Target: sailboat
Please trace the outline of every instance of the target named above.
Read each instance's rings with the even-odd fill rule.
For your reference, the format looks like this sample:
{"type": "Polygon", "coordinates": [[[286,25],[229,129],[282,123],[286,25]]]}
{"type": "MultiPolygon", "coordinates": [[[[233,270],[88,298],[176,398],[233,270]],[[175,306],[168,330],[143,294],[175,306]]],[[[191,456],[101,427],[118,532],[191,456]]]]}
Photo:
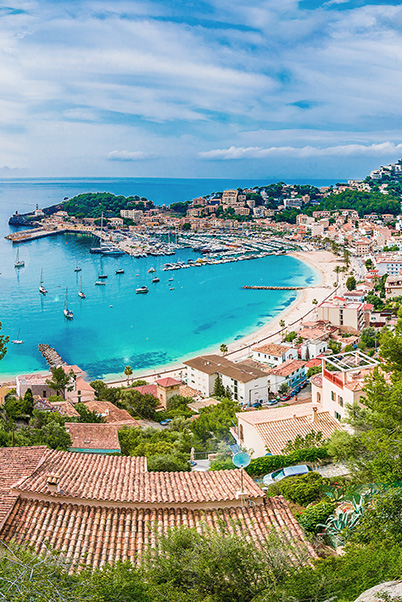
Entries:
{"type": "Polygon", "coordinates": [[[68,309],[68,290],[66,287],[66,293],[64,305],[64,311],[63,309],[64,316],[68,319],[73,319],[73,314],[72,310],[68,309]]]}
{"type": "Polygon", "coordinates": [[[82,277],[80,277],[80,291],[78,292],[78,296],[83,299],[87,298],[86,297],[82,290],[82,277]]]}
{"type": "Polygon", "coordinates": [[[105,275],[103,272],[103,264],[102,259],[101,257],[100,264],[100,272],[98,276],[98,279],[106,279],[108,277],[106,273],[105,275]]]}
{"type": "Polygon", "coordinates": [[[115,274],[124,274],[124,270],[121,266],[121,264],[119,261],[119,267],[115,272],[115,274]]]}
{"type": "Polygon", "coordinates": [[[20,339],[20,330],[22,329],[20,329],[18,330],[17,339],[10,341],[14,344],[23,344],[24,342],[24,341],[20,339]]]}
{"type": "Polygon", "coordinates": [[[78,265],[78,259],[76,262],[76,267],[74,268],[74,272],[79,272],[83,269],[78,265]]]}
{"type": "Polygon", "coordinates": [[[16,257],[14,267],[16,268],[20,268],[25,266],[25,262],[24,261],[19,259],[19,248],[17,248],[16,257]]]}
{"type": "Polygon", "coordinates": [[[47,294],[48,291],[46,289],[43,284],[43,269],[41,269],[41,274],[39,286],[39,292],[44,295],[47,294]]]}

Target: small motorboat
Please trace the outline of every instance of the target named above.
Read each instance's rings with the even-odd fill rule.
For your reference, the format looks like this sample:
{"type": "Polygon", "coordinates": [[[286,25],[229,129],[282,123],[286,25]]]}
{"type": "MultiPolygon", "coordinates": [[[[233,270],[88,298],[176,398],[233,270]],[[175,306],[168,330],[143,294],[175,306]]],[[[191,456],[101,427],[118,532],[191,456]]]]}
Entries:
{"type": "Polygon", "coordinates": [[[148,273],[152,273],[156,272],[156,269],[152,267],[148,270],[148,273]]]}
{"type": "Polygon", "coordinates": [[[115,273],[116,274],[124,274],[124,272],[125,272],[123,268],[120,268],[116,270],[115,273]]]}
{"type": "Polygon", "coordinates": [[[99,286],[100,285],[106,285],[106,283],[100,280],[99,280],[95,282],[95,285],[99,286]]]}
{"type": "Polygon", "coordinates": [[[143,286],[136,289],[136,294],[145,294],[149,292],[149,289],[145,286],[143,286]]]}
{"type": "Polygon", "coordinates": [[[152,279],[152,283],[156,283],[160,282],[160,279],[157,277],[156,277],[152,279]]]}

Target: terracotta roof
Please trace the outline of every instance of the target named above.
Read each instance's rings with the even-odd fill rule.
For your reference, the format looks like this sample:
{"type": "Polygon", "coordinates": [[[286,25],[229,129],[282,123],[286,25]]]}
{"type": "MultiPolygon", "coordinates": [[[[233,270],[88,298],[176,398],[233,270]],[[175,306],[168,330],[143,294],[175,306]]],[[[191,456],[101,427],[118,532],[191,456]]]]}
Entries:
{"type": "Polygon", "coordinates": [[[286,377],[293,373],[294,371],[298,370],[304,366],[305,366],[305,362],[302,360],[297,360],[289,359],[281,365],[270,370],[269,374],[286,377]]]}
{"type": "Polygon", "coordinates": [[[309,369],[308,368],[317,366],[321,366],[322,362],[322,360],[318,357],[311,359],[305,363],[305,368],[309,369]]]}
{"type": "Polygon", "coordinates": [[[290,350],[291,348],[283,345],[277,344],[267,344],[256,347],[253,348],[253,351],[271,355],[274,356],[279,356],[281,357],[285,352],[290,350]]]}
{"type": "Polygon", "coordinates": [[[179,386],[181,385],[181,381],[179,381],[170,377],[166,377],[168,378],[159,379],[155,381],[156,384],[163,387],[168,387],[179,386]]]}
{"type": "Polygon", "coordinates": [[[236,413],[237,418],[252,425],[290,418],[295,415],[299,416],[312,415],[312,408],[318,405],[310,402],[304,403],[293,404],[289,406],[285,406],[263,410],[255,410],[243,412],[236,413]]]}
{"type": "Polygon", "coordinates": [[[262,503],[252,507],[242,506],[204,510],[184,508],[176,509],[144,509],[77,505],[52,501],[22,499],[18,501],[0,533],[1,540],[7,542],[27,543],[34,547],[36,552],[40,552],[44,543],[64,553],[68,559],[77,564],[81,563],[96,568],[101,567],[108,563],[128,560],[136,563],[149,546],[157,543],[158,533],[165,533],[173,527],[193,527],[199,530],[206,526],[218,529],[224,527],[228,533],[241,533],[258,544],[263,545],[273,528],[293,545],[295,553],[304,552],[308,556],[317,557],[310,543],[305,540],[301,529],[283,497],[268,498],[262,503]]]}
{"type": "Polygon", "coordinates": [[[70,416],[75,416],[73,417],[79,416],[79,414],[72,403],[68,401],[59,401],[55,402],[51,402],[50,404],[54,410],[55,411],[59,412],[60,414],[70,416]]]}
{"type": "Polygon", "coordinates": [[[119,408],[111,402],[100,400],[96,400],[90,401],[84,403],[88,410],[102,416],[107,424],[138,426],[138,422],[124,409],[119,408]]]}
{"type": "Polygon", "coordinates": [[[255,425],[256,430],[265,444],[272,454],[281,454],[288,441],[294,441],[297,435],[305,436],[313,430],[316,432],[322,432],[325,439],[331,436],[335,430],[343,430],[339,423],[333,418],[329,412],[318,412],[317,410],[314,422],[312,414],[301,416],[292,417],[285,419],[262,423],[255,425]]]}
{"type": "Polygon", "coordinates": [[[15,503],[18,495],[11,490],[12,485],[29,476],[39,463],[46,450],[45,446],[37,446],[35,447],[20,447],[0,448],[0,523],[2,522],[15,503]]]}
{"type": "Polygon", "coordinates": [[[314,375],[310,378],[310,382],[313,384],[318,387],[322,387],[323,377],[322,378],[322,373],[317,373],[319,374],[314,375]]]}
{"type": "Polygon", "coordinates": [[[131,390],[136,390],[140,392],[142,395],[149,394],[153,395],[156,399],[157,397],[157,386],[154,384],[146,384],[148,385],[143,385],[136,387],[135,387],[131,390]]]}
{"type": "MultiPolygon", "coordinates": [[[[146,458],[109,456],[47,450],[42,464],[32,475],[24,480],[18,487],[19,491],[49,495],[53,497],[71,497],[75,498],[138,504],[183,504],[234,500],[240,484],[240,470],[233,470],[202,472],[146,472],[146,458]],[[49,492],[47,479],[50,474],[59,474],[59,492],[49,492]]],[[[263,495],[261,490],[248,475],[244,475],[244,488],[250,498],[259,498],[263,495]]]]}
{"type": "Polygon", "coordinates": [[[69,433],[72,440],[72,448],[78,449],[105,450],[120,450],[120,446],[118,436],[118,431],[116,426],[111,424],[91,423],[65,423],[65,428],[69,433]]]}

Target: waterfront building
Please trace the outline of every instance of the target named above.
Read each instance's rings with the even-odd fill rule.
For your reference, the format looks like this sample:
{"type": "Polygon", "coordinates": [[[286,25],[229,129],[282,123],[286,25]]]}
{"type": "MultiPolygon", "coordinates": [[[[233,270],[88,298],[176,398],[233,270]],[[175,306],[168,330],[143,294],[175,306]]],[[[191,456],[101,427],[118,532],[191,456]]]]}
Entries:
{"type": "MultiPolygon", "coordinates": [[[[72,403],[91,401],[95,399],[95,392],[91,385],[83,379],[84,371],[77,366],[62,365],[63,369],[65,373],[71,375],[69,385],[65,391],[64,398],[72,403]]],[[[55,391],[49,387],[46,381],[52,379],[51,371],[46,373],[36,373],[25,375],[20,375],[16,377],[16,392],[18,397],[23,397],[27,389],[31,389],[33,395],[46,399],[50,396],[55,395],[55,391]]]]}
{"type": "Polygon", "coordinates": [[[170,377],[169,377],[156,380],[151,384],[134,387],[134,389],[139,391],[142,394],[150,394],[154,396],[160,403],[164,408],[167,408],[168,401],[175,395],[180,394],[180,388],[182,384],[181,382],[177,380],[170,377]]]}
{"type": "Polygon", "coordinates": [[[364,396],[365,378],[379,365],[379,362],[367,356],[358,350],[356,351],[338,354],[322,358],[322,373],[314,375],[310,380],[312,385],[312,403],[321,405],[322,410],[330,413],[332,417],[339,421],[343,421],[347,415],[347,406],[360,401],[360,398],[364,396]]]}
{"type": "Polygon", "coordinates": [[[268,343],[270,344],[258,345],[252,349],[253,357],[254,361],[265,363],[276,366],[282,364],[290,359],[298,359],[298,352],[296,348],[280,344],[268,343]]]}
{"type": "Polygon", "coordinates": [[[311,402],[264,410],[242,412],[237,414],[238,427],[231,431],[235,438],[238,445],[252,451],[252,457],[264,457],[268,452],[274,455],[282,454],[285,447],[289,441],[294,441],[298,435],[304,437],[313,431],[322,433],[325,439],[330,437],[335,430],[341,430],[342,428],[338,421],[332,417],[330,413],[311,402]]]}
{"type": "Polygon", "coordinates": [[[317,308],[317,313],[318,319],[328,321],[335,326],[339,327],[340,331],[353,334],[359,334],[363,328],[369,325],[370,317],[370,313],[372,306],[364,303],[354,302],[348,302],[344,297],[335,297],[332,299],[321,303],[317,308]]]}
{"type": "Polygon", "coordinates": [[[184,362],[187,369],[187,384],[207,397],[213,394],[216,380],[218,375],[221,377],[223,386],[227,387],[231,390],[233,398],[243,404],[250,404],[260,401],[266,401],[268,398],[268,376],[266,372],[245,362],[235,363],[224,357],[216,355],[209,355],[207,356],[200,356],[184,362]]]}
{"type": "Polygon", "coordinates": [[[29,545],[38,552],[47,549],[45,545],[63,553],[67,560],[93,568],[98,568],[117,561],[130,561],[137,564],[148,548],[157,542],[157,534],[163,534],[173,527],[192,526],[199,529],[205,524],[218,531],[224,525],[228,533],[239,533],[262,545],[272,530],[282,535],[289,543],[295,555],[317,556],[306,538],[283,497],[266,498],[263,492],[245,472],[242,481],[240,470],[201,472],[147,472],[146,458],[82,454],[51,450],[40,447],[0,448],[0,541],[29,545]]]}

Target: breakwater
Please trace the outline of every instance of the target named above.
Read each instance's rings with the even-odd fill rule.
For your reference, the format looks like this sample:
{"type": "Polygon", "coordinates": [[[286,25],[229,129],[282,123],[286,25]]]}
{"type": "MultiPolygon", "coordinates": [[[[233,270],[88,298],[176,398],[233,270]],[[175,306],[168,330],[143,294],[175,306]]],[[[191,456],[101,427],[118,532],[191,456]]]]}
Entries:
{"type": "Polygon", "coordinates": [[[308,287],[303,286],[254,286],[246,285],[242,288],[248,290],[285,290],[289,291],[298,290],[302,290],[308,287]]]}
{"type": "Polygon", "coordinates": [[[51,370],[58,367],[67,364],[65,362],[57,351],[49,345],[41,343],[37,346],[39,350],[49,366],[51,370]]]}

